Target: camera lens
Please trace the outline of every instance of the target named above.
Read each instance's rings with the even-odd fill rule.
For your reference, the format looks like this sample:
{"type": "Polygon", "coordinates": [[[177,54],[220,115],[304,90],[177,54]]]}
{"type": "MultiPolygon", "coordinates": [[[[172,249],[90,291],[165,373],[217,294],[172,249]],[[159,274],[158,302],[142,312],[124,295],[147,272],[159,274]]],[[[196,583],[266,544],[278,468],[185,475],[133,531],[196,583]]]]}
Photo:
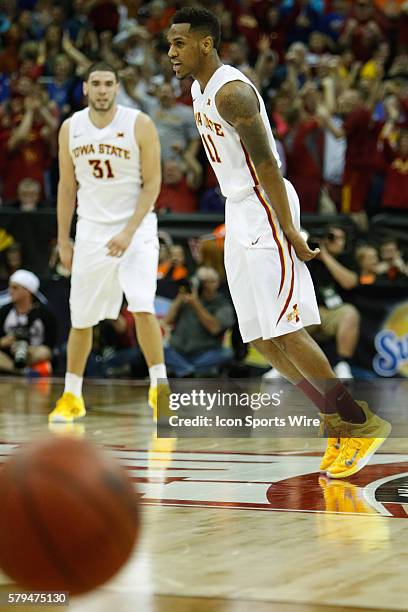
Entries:
{"type": "Polygon", "coordinates": [[[28,342],[24,340],[20,340],[15,344],[14,355],[14,364],[16,368],[20,369],[25,367],[27,362],[28,346],[28,342]]]}

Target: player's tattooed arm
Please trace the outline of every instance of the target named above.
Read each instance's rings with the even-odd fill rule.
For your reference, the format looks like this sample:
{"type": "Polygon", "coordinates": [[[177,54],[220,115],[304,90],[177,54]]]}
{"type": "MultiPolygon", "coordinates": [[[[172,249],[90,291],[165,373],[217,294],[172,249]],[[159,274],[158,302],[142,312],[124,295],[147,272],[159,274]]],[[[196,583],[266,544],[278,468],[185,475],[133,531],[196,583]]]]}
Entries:
{"type": "Polygon", "coordinates": [[[259,110],[259,100],[252,86],[242,81],[233,81],[224,85],[217,93],[215,100],[217,108],[223,119],[235,128],[247,153],[255,167],[258,179],[276,213],[280,224],[286,236],[293,246],[299,258],[303,260],[311,259],[318,254],[318,250],[312,251],[301,236],[294,226],[285,185],[277,163],[269,143],[268,135],[259,110]]]}
{"type": "Polygon", "coordinates": [[[219,112],[225,121],[226,121],[236,129],[255,167],[262,163],[267,163],[276,162],[270,147],[267,134],[259,110],[259,104],[258,99],[252,87],[244,82],[238,81],[233,81],[223,86],[216,95],[216,104],[219,112]]]}

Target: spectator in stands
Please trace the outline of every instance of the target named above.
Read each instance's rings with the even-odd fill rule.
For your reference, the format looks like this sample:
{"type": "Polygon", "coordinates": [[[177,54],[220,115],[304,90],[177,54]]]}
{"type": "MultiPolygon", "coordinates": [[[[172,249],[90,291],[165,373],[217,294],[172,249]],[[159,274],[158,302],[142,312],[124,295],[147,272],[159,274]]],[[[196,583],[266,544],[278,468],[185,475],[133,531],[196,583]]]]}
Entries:
{"type": "Polygon", "coordinates": [[[408,263],[404,261],[399,246],[398,241],[394,238],[389,237],[382,240],[380,244],[380,262],[377,267],[377,274],[385,274],[390,281],[402,276],[408,276],[408,263]]]}
{"type": "Polygon", "coordinates": [[[348,0],[332,0],[329,11],[321,17],[320,26],[321,30],[333,40],[336,42],[342,30],[348,14],[349,8],[348,0]]]}
{"type": "Polygon", "coordinates": [[[117,97],[117,103],[129,107],[137,109],[143,109],[143,100],[138,90],[138,86],[140,78],[140,70],[135,66],[126,66],[125,68],[121,69],[119,74],[120,80],[120,84],[119,93],[117,97]]]}
{"type": "Polygon", "coordinates": [[[334,368],[339,378],[352,378],[350,364],[358,342],[360,327],[360,316],[356,308],[345,300],[348,291],[358,286],[358,274],[351,268],[350,261],[345,254],[346,236],[345,231],[340,227],[333,226],[328,228],[324,237],[320,242],[320,248],[321,252],[317,259],[308,263],[314,283],[322,325],[309,328],[311,335],[319,342],[326,342],[331,339],[335,339],[338,363],[334,368]]]}
{"type": "Polygon", "coordinates": [[[170,255],[170,249],[173,244],[172,238],[168,232],[159,229],[158,235],[159,239],[159,265],[165,262],[169,259],[170,255]]]}
{"type": "Polygon", "coordinates": [[[17,242],[13,242],[5,251],[5,262],[4,269],[1,274],[2,277],[8,279],[10,275],[14,273],[24,265],[23,252],[21,244],[17,242]]]}
{"type": "Polygon", "coordinates": [[[161,146],[162,161],[164,162],[170,159],[181,161],[186,153],[188,157],[196,158],[199,148],[199,142],[192,108],[177,103],[172,85],[168,83],[161,85],[158,91],[158,104],[154,107],[147,109],[158,130],[161,146]]]}
{"type": "Polygon", "coordinates": [[[232,65],[238,69],[244,71],[250,67],[249,60],[249,50],[248,45],[244,37],[240,37],[236,42],[232,42],[229,46],[228,51],[228,56],[224,59],[228,60],[228,63],[232,65]]]}
{"type": "Polygon", "coordinates": [[[347,90],[339,97],[338,111],[344,118],[343,126],[337,128],[332,120],[330,111],[321,107],[319,115],[324,127],[328,128],[336,138],[347,138],[347,143],[345,158],[345,167],[343,179],[342,200],[342,213],[350,213],[363,230],[367,230],[368,225],[365,207],[375,167],[375,152],[381,127],[372,120],[372,112],[376,99],[378,82],[374,81],[372,88],[372,96],[364,104],[359,91],[351,89],[347,90]]]}
{"type": "Polygon", "coordinates": [[[12,122],[14,127],[11,131],[7,144],[7,156],[5,162],[5,172],[3,188],[3,198],[7,201],[14,201],[17,196],[17,186],[22,178],[31,178],[40,182],[44,195],[44,173],[50,162],[50,145],[54,143],[58,122],[49,105],[45,103],[41,91],[37,88],[24,99],[24,107],[22,115],[16,114],[12,116],[12,122]]]}
{"type": "Polygon", "coordinates": [[[383,142],[383,155],[385,166],[385,182],[382,203],[383,208],[397,211],[401,213],[408,211],[408,129],[398,131],[397,140],[394,148],[387,137],[383,142]]]}
{"type": "Polygon", "coordinates": [[[93,29],[87,28],[82,28],[79,32],[75,42],[76,49],[88,59],[92,62],[97,61],[97,58],[102,55],[103,40],[111,40],[112,38],[109,32],[102,32],[99,37],[93,29]],[[105,38],[103,37],[106,35],[110,35],[105,38]]]}
{"type": "Polygon", "coordinates": [[[114,0],[86,0],[85,5],[89,21],[92,25],[94,30],[99,34],[104,31],[108,30],[114,34],[117,32],[119,25],[119,3],[114,0]]]}
{"type": "Polygon", "coordinates": [[[323,168],[324,134],[316,116],[319,97],[316,85],[308,81],[300,91],[300,105],[298,119],[286,139],[287,176],[293,184],[299,196],[302,212],[316,213],[318,209],[319,198],[323,183],[323,168]]]}
{"type": "Polygon", "coordinates": [[[29,40],[22,44],[19,54],[20,63],[19,70],[19,76],[21,77],[25,76],[35,81],[41,77],[42,73],[42,67],[39,63],[39,57],[40,47],[38,41],[29,40]]]}
{"type": "Polygon", "coordinates": [[[306,60],[310,66],[312,70],[316,70],[322,60],[330,51],[333,46],[331,40],[320,31],[314,31],[310,34],[308,47],[309,51],[306,56],[306,60]]]}
{"type": "Polygon", "coordinates": [[[379,262],[377,249],[373,246],[365,245],[356,249],[356,259],[359,270],[359,285],[370,285],[375,283],[378,272],[378,264],[379,262]]]}
{"type": "Polygon", "coordinates": [[[62,53],[56,56],[53,67],[53,73],[51,82],[47,84],[47,89],[49,97],[57,106],[60,113],[60,119],[62,120],[68,116],[73,112],[80,109],[82,101],[82,82],[73,75],[73,65],[68,56],[62,53]]]}
{"type": "Polygon", "coordinates": [[[184,162],[173,159],[169,159],[163,162],[163,176],[161,190],[158,198],[156,202],[156,207],[159,213],[169,212],[174,213],[192,213],[197,211],[197,190],[200,185],[202,176],[202,170],[200,165],[196,159],[187,155],[184,162]]]}
{"type": "MultiPolygon", "coordinates": [[[[334,204],[337,211],[341,211],[342,193],[342,188],[345,164],[345,159],[347,142],[345,137],[336,138],[330,130],[326,128],[324,131],[324,136],[323,175],[325,188],[328,195],[334,204]]],[[[337,105],[334,105],[334,112],[331,118],[334,125],[337,129],[341,129],[343,125],[343,120],[340,114],[337,110],[337,105]]],[[[333,91],[333,100],[335,100],[335,92],[333,91]]],[[[318,114],[317,112],[319,121],[319,111],[318,114]]]]}
{"type": "Polygon", "coordinates": [[[37,299],[36,295],[39,289],[39,280],[33,273],[23,269],[19,269],[9,278],[9,288],[11,303],[0,308],[0,370],[4,372],[20,372],[27,366],[41,372],[51,373],[52,351],[56,343],[57,331],[56,320],[51,310],[37,299]]]}
{"type": "Polygon", "coordinates": [[[289,42],[299,41],[305,43],[307,42],[311,33],[319,28],[320,21],[323,5],[322,3],[316,3],[314,0],[286,0],[283,14],[286,19],[288,35],[286,40],[289,42]],[[316,7],[320,4],[319,8],[316,7]]]}
{"type": "Polygon", "coordinates": [[[57,56],[63,52],[62,41],[63,32],[61,27],[55,23],[51,23],[46,29],[44,36],[40,43],[40,47],[39,64],[44,66],[44,73],[47,75],[52,75],[54,68],[54,63],[57,56]]]}
{"type": "Polygon", "coordinates": [[[158,268],[157,295],[171,299],[174,299],[182,286],[186,287],[186,280],[189,274],[187,267],[185,265],[185,255],[183,247],[180,245],[172,245],[169,249],[168,258],[160,262],[158,268]]]}
{"type": "Polygon", "coordinates": [[[304,85],[308,79],[311,73],[310,67],[306,59],[308,47],[301,42],[293,42],[289,47],[284,59],[284,66],[288,83],[291,85],[291,93],[295,96],[298,89],[304,85]]]}
{"type": "Polygon", "coordinates": [[[286,29],[286,23],[284,17],[281,13],[278,6],[269,6],[265,14],[264,29],[267,33],[266,35],[269,42],[269,48],[277,53],[277,58],[279,61],[283,61],[285,53],[285,45],[287,32],[286,29]]]}
{"type": "Polygon", "coordinates": [[[89,28],[89,24],[84,0],[72,0],[72,9],[71,16],[66,23],[65,27],[68,32],[71,39],[76,40],[80,30],[89,28]]]}
{"type": "Polygon", "coordinates": [[[149,5],[149,17],[146,25],[149,32],[153,34],[159,34],[163,31],[167,29],[170,20],[175,11],[174,7],[165,5],[169,4],[161,0],[153,0],[149,5]]]}
{"type": "Polygon", "coordinates": [[[281,80],[278,69],[279,57],[277,52],[271,49],[269,38],[265,35],[260,38],[258,44],[258,54],[254,69],[256,73],[259,84],[259,88],[260,92],[266,101],[275,93],[281,84],[281,80]]]}
{"type": "Polygon", "coordinates": [[[117,320],[104,320],[98,327],[99,335],[100,355],[101,359],[98,363],[101,375],[108,378],[121,376],[125,375],[133,377],[140,377],[144,370],[144,375],[148,375],[147,367],[140,349],[137,343],[136,336],[134,319],[132,315],[124,304],[117,320]]]}
{"type": "Polygon", "coordinates": [[[31,11],[27,10],[21,10],[21,11],[18,17],[18,25],[20,26],[21,34],[21,40],[26,41],[35,37],[34,34],[32,20],[32,15],[31,11]]]}
{"type": "Polygon", "coordinates": [[[236,20],[235,18],[236,28],[240,35],[239,39],[231,44],[230,48],[236,46],[232,53],[232,62],[237,68],[248,60],[249,53],[251,50],[251,54],[256,51],[257,43],[260,33],[260,26],[254,13],[252,0],[241,0],[236,10],[236,20]],[[238,49],[238,48],[244,51],[242,56],[238,49]],[[240,57],[244,61],[239,61],[238,57],[240,57]],[[234,62],[238,59],[237,63],[234,62]]]}
{"type": "Polygon", "coordinates": [[[224,332],[234,324],[234,314],[231,304],[218,292],[219,282],[219,276],[214,269],[202,267],[197,270],[198,288],[192,286],[188,292],[180,292],[172,304],[166,318],[167,324],[174,326],[169,345],[165,350],[166,364],[169,370],[173,372],[176,377],[187,377],[196,374],[207,374],[213,371],[218,372],[221,367],[229,363],[232,359],[232,351],[222,345],[224,332]]]}
{"type": "Polygon", "coordinates": [[[364,62],[369,59],[379,43],[384,39],[384,35],[380,27],[380,18],[378,13],[376,13],[372,0],[356,0],[353,4],[352,11],[349,17],[345,21],[342,32],[339,38],[339,43],[346,48],[350,48],[357,60],[364,62]]]}
{"type": "Polygon", "coordinates": [[[12,23],[4,36],[3,45],[0,54],[0,73],[10,75],[17,72],[19,67],[19,47],[22,41],[21,38],[22,35],[20,26],[16,23],[12,23]]]}
{"type": "Polygon", "coordinates": [[[16,205],[22,212],[31,212],[37,210],[41,199],[41,185],[39,181],[29,178],[25,178],[20,181],[17,187],[17,193],[18,197],[16,205]]]}
{"type": "Polygon", "coordinates": [[[204,236],[200,239],[199,246],[199,254],[198,252],[199,265],[216,270],[219,277],[220,285],[219,289],[225,294],[229,295],[226,280],[226,274],[224,264],[224,239],[217,238],[213,234],[209,236],[204,236]]]}

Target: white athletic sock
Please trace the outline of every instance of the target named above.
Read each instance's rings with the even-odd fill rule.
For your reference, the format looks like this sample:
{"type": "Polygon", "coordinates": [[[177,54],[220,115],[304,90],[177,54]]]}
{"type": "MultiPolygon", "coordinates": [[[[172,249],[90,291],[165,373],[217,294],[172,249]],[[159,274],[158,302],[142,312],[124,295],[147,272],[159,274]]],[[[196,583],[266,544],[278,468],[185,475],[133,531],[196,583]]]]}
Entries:
{"type": "Polygon", "coordinates": [[[150,384],[153,387],[157,386],[158,380],[162,383],[167,381],[167,376],[166,367],[164,363],[153,365],[153,366],[149,368],[150,384]]]}
{"type": "Polygon", "coordinates": [[[82,391],[83,379],[84,378],[72,373],[66,372],[65,379],[65,385],[64,392],[69,392],[79,398],[82,396],[82,391]]]}

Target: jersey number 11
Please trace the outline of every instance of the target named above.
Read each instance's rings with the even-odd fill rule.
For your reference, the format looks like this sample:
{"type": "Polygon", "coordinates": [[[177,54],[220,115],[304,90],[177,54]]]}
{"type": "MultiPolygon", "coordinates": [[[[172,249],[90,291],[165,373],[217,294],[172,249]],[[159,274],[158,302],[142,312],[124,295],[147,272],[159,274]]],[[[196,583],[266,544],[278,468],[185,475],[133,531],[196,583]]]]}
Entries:
{"type": "Polygon", "coordinates": [[[212,162],[215,163],[221,163],[221,160],[211,135],[207,134],[208,135],[202,134],[201,137],[202,137],[203,143],[209,155],[212,162]]]}

